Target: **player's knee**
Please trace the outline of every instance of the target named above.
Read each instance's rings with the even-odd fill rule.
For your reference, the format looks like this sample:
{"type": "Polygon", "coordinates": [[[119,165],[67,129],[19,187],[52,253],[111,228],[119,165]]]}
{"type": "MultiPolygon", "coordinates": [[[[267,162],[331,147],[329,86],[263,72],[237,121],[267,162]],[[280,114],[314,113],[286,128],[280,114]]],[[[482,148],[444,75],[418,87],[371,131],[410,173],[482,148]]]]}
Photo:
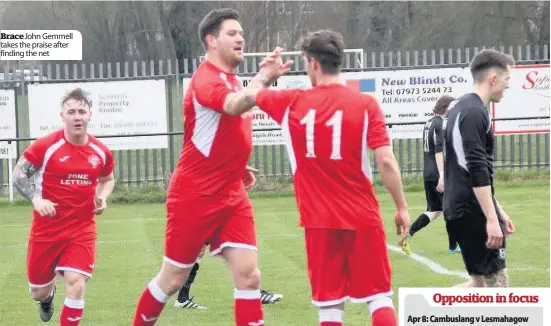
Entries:
{"type": "Polygon", "coordinates": [[[50,286],[45,286],[47,287],[35,288],[30,288],[29,292],[30,292],[31,297],[33,300],[40,301],[44,300],[48,298],[52,290],[50,286]]]}
{"type": "Polygon", "coordinates": [[[66,293],[68,298],[77,300],[82,298],[84,295],[86,284],[86,283],[85,279],[73,279],[70,281],[66,282],[66,293]]]}
{"type": "Polygon", "coordinates": [[[245,269],[240,270],[236,278],[236,284],[239,289],[247,290],[248,289],[252,290],[260,288],[261,272],[257,266],[253,268],[245,269]]]}
{"type": "Polygon", "coordinates": [[[177,292],[184,284],[186,280],[187,276],[185,276],[181,274],[177,274],[172,278],[165,280],[164,284],[164,288],[162,287],[160,288],[167,293],[171,295],[177,292]]]}
{"type": "Polygon", "coordinates": [[[71,275],[65,275],[66,293],[67,297],[71,299],[78,300],[83,298],[85,290],[87,278],[86,276],[78,274],[73,274],[71,275]]]}
{"type": "Polygon", "coordinates": [[[165,262],[163,265],[159,274],[157,277],[159,287],[164,293],[168,295],[172,295],[178,291],[184,284],[190,272],[191,268],[183,268],[177,267],[165,262]]]}

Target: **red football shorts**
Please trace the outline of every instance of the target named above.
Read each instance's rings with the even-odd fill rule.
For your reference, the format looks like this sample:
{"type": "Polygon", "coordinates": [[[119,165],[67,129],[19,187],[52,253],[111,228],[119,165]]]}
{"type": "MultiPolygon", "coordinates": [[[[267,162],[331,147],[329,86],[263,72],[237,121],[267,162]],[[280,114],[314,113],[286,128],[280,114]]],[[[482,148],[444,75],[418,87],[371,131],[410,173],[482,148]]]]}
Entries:
{"type": "Polygon", "coordinates": [[[28,244],[27,263],[27,267],[28,279],[30,287],[44,287],[52,284],[55,280],[56,272],[63,274],[64,270],[82,274],[91,278],[95,265],[97,236],[94,234],[88,234],[70,239],[57,241],[36,241],[30,240],[28,244]]]}
{"type": "Polygon", "coordinates": [[[308,270],[312,293],[312,303],[317,306],[328,306],[340,304],[348,300],[355,303],[362,303],[371,301],[380,297],[392,295],[391,280],[391,268],[384,229],[380,226],[368,229],[355,230],[320,229],[305,228],[305,236],[308,270]]]}
{"type": "Polygon", "coordinates": [[[186,268],[192,267],[196,261],[205,243],[209,242],[211,255],[214,256],[221,253],[222,249],[228,247],[256,250],[256,234],[252,203],[246,194],[238,196],[212,196],[196,194],[176,199],[168,199],[167,204],[167,219],[165,245],[165,255],[164,260],[175,266],[186,268]]]}

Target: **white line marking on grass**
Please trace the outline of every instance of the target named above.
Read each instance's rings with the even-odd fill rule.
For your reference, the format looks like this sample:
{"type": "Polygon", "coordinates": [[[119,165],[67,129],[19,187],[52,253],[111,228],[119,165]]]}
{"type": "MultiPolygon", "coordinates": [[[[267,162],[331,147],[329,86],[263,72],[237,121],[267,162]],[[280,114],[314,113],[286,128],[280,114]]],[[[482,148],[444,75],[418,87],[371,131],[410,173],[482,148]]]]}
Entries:
{"type": "Polygon", "coordinates": [[[401,248],[391,245],[387,244],[388,249],[395,252],[405,255],[414,260],[428,267],[434,272],[438,274],[446,275],[450,275],[465,278],[463,279],[469,280],[470,278],[468,274],[464,272],[453,271],[447,269],[433,261],[425,257],[412,253],[409,256],[404,253],[401,248]]]}
{"type": "MultiPolygon", "coordinates": [[[[437,274],[457,276],[466,279],[470,279],[468,273],[461,271],[453,270],[449,270],[435,262],[427,258],[414,253],[411,253],[409,256],[404,253],[401,248],[392,245],[386,244],[389,250],[405,255],[414,260],[428,267],[437,274]]],[[[508,271],[520,272],[529,271],[546,272],[550,272],[550,269],[528,266],[529,267],[511,268],[507,268],[508,271]]]]}

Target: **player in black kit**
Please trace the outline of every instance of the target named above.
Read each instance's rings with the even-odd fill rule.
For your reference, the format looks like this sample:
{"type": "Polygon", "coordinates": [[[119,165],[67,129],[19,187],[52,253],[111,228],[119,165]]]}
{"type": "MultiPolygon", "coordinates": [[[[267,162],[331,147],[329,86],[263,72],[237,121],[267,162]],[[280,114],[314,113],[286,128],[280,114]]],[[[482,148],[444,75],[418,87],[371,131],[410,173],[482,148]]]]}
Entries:
{"type": "MultiPolygon", "coordinates": [[[[433,110],[434,116],[425,123],[423,130],[423,137],[424,165],[423,174],[427,208],[414,222],[411,226],[410,232],[402,244],[403,251],[407,254],[411,254],[411,240],[415,233],[416,233],[440,216],[442,212],[442,206],[444,187],[444,166],[443,145],[444,139],[443,130],[443,126],[448,106],[455,98],[445,95],[438,99],[433,110]]],[[[449,243],[448,250],[451,253],[459,252],[460,249],[455,240],[448,232],[449,243]]]]}
{"type": "Polygon", "coordinates": [[[509,280],[506,268],[506,247],[505,238],[515,231],[513,223],[495,197],[493,178],[493,163],[494,139],[487,107],[490,102],[499,102],[509,86],[510,70],[514,63],[513,57],[494,50],[488,49],[480,52],[471,61],[470,68],[474,84],[473,92],[465,95],[450,104],[445,129],[445,176],[444,215],[447,225],[447,229],[457,240],[461,248],[463,260],[467,271],[471,277],[470,281],[456,286],[460,287],[509,287],[509,280]]]}

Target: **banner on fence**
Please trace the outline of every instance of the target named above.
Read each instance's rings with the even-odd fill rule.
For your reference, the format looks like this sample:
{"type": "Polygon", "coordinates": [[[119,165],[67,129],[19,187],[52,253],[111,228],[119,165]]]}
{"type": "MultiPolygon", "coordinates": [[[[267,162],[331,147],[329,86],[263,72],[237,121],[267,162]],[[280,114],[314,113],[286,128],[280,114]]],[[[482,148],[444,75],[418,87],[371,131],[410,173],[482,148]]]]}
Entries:
{"type": "MultiPolygon", "coordinates": [[[[7,90],[0,90],[0,139],[12,138],[16,138],[16,128],[17,130],[16,121],[15,92],[12,88],[7,90]]],[[[11,143],[11,145],[6,142],[0,142],[0,159],[4,159],[8,158],[9,151],[9,147],[11,147],[12,154],[12,158],[15,158],[16,152],[16,142],[11,143]]]]}
{"type": "MultiPolygon", "coordinates": [[[[381,106],[388,124],[420,122],[418,124],[404,125],[393,125],[388,129],[392,139],[415,139],[422,138],[423,123],[433,116],[432,111],[437,100],[444,95],[449,95],[457,98],[472,91],[473,83],[469,68],[438,68],[434,69],[396,70],[364,72],[352,72],[342,73],[342,77],[349,87],[375,97],[381,106]]],[[[506,91],[504,100],[492,106],[491,118],[531,117],[549,115],[549,65],[538,65],[536,66],[519,66],[512,71],[511,88],[506,91]],[[519,110],[519,103],[522,103],[522,110],[519,110]]],[[[253,125],[255,145],[265,145],[284,144],[280,131],[266,130],[280,127],[262,111],[256,108],[253,109],[254,119],[253,125]]],[[[549,120],[517,120],[519,121],[496,122],[494,131],[498,134],[549,132],[549,120]]],[[[305,74],[295,76],[283,76],[271,87],[278,89],[295,87],[311,88],[309,79],[305,74]]],[[[246,86],[251,77],[243,78],[243,85],[246,86]]],[[[188,79],[184,79],[184,93],[187,88],[188,79]]]]}
{"type": "MultiPolygon", "coordinates": [[[[512,118],[519,117],[526,118],[550,115],[550,64],[538,65],[517,66],[512,70],[509,85],[510,88],[506,90],[503,99],[497,103],[491,103],[492,118],[496,119],[503,118],[512,118]]],[[[493,125],[495,134],[520,134],[550,132],[550,121],[547,119],[525,119],[527,120],[495,121],[493,125]]]]}
{"type": "Polygon", "coordinates": [[[393,139],[411,139],[422,138],[423,123],[433,116],[432,111],[437,100],[444,95],[458,97],[469,91],[472,86],[472,78],[468,69],[462,68],[443,68],[441,69],[428,69],[360,72],[344,73],[342,74],[348,86],[373,96],[377,99],[383,110],[387,123],[401,123],[420,122],[419,124],[405,125],[395,125],[388,129],[393,139]]]}
{"type": "MultiPolygon", "coordinates": [[[[60,116],[62,98],[67,92],[77,87],[81,88],[89,94],[92,104],[92,116],[88,128],[89,133],[96,136],[105,135],[135,135],[153,133],[167,133],[167,111],[164,80],[134,80],[128,81],[91,82],[78,83],[32,84],[28,86],[29,108],[30,136],[34,138],[41,137],[64,126],[60,116]]],[[[112,150],[152,149],[168,147],[168,136],[146,136],[142,137],[130,137],[106,138],[100,139],[112,150]]]]}

